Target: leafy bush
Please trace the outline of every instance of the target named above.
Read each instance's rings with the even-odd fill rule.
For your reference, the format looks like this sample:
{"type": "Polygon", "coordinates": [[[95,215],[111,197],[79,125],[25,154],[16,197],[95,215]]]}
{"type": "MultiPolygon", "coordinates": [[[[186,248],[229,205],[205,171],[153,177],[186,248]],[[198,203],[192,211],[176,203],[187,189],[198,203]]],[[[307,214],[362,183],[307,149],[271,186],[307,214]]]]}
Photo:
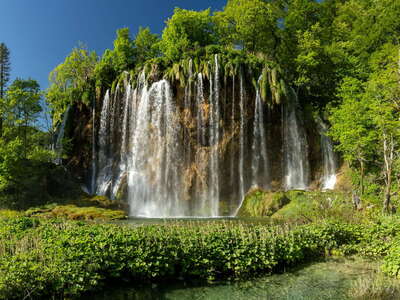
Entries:
{"type": "Polygon", "coordinates": [[[343,238],[339,233],[340,228],[334,225],[306,226],[291,229],[283,227],[268,227],[257,225],[248,226],[239,224],[223,223],[211,223],[204,226],[175,224],[166,226],[151,226],[132,228],[114,225],[98,225],[75,222],[46,221],[29,218],[15,218],[0,222],[0,242],[7,245],[0,253],[0,298],[17,298],[26,296],[29,291],[30,296],[71,295],[78,295],[85,291],[98,288],[105,279],[122,278],[133,280],[160,280],[178,277],[212,280],[220,278],[235,278],[252,276],[256,274],[275,272],[307,260],[323,255],[327,249],[339,245],[347,241],[349,237],[343,238]]]}
{"type": "Polygon", "coordinates": [[[283,226],[248,225],[229,222],[192,224],[176,222],[172,224],[132,227],[107,224],[90,224],[78,222],[25,218],[0,219],[0,299],[13,299],[26,297],[75,296],[91,290],[100,288],[106,280],[119,279],[134,281],[168,280],[179,277],[212,280],[227,278],[244,278],[260,274],[279,272],[303,262],[312,260],[330,253],[357,254],[378,256],[388,254],[384,269],[387,273],[396,275],[399,269],[400,261],[396,255],[400,249],[399,242],[390,249],[390,245],[399,235],[399,219],[392,218],[380,223],[352,224],[333,222],[325,222],[291,227],[283,226]]]}
{"type": "Polygon", "coordinates": [[[398,237],[393,243],[391,248],[389,249],[388,254],[385,258],[383,264],[382,269],[386,274],[400,278],[400,240],[398,237]]]}

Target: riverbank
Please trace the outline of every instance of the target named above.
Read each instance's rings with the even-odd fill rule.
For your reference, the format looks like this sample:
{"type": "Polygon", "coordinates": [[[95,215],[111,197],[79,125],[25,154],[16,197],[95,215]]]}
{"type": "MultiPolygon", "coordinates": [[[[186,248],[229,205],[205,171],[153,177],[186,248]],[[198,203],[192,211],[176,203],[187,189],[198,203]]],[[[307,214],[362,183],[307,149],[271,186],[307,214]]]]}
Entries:
{"type": "Polygon", "coordinates": [[[228,221],[188,222],[170,222],[163,225],[123,226],[112,224],[97,224],[88,222],[13,216],[4,218],[0,222],[0,299],[17,299],[29,296],[34,298],[65,297],[76,298],[89,291],[102,290],[110,281],[139,282],[162,282],[178,278],[200,280],[206,282],[222,280],[242,280],[260,275],[278,273],[307,262],[311,262],[329,256],[357,256],[376,259],[383,262],[382,270],[388,275],[396,276],[400,267],[399,259],[400,219],[396,217],[384,217],[361,224],[328,220],[302,225],[288,225],[270,226],[228,221]]]}

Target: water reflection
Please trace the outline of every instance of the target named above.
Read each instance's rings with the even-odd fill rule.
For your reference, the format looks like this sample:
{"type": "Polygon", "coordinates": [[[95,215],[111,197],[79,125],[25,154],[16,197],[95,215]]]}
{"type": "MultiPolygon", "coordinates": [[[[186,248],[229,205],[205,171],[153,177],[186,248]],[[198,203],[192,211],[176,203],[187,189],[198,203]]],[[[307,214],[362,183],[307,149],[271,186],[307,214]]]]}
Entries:
{"type": "Polygon", "coordinates": [[[118,300],[166,299],[177,300],[184,299],[197,300],[244,299],[248,300],[257,299],[284,299],[291,300],[328,299],[341,300],[348,299],[347,292],[352,282],[361,276],[365,276],[367,271],[374,272],[374,270],[364,268],[364,261],[353,261],[345,260],[331,259],[326,261],[311,264],[284,274],[267,276],[247,281],[227,282],[223,282],[215,284],[202,285],[193,283],[178,282],[166,284],[151,284],[138,287],[127,287],[113,288],[101,293],[80,299],[103,300],[109,299],[118,300]]]}

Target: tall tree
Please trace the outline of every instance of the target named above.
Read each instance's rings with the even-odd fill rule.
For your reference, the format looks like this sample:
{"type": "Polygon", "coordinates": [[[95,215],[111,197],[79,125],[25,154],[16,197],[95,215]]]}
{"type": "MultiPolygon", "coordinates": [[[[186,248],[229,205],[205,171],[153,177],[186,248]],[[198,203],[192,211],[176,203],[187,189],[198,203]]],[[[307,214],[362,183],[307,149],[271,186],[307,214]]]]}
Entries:
{"type": "Polygon", "coordinates": [[[184,53],[192,51],[202,47],[216,43],[215,29],[215,25],[212,20],[210,9],[202,11],[194,11],[176,8],[172,17],[166,22],[166,26],[162,34],[161,49],[167,58],[174,61],[181,59],[184,53]]]}
{"type": "MultiPolygon", "coordinates": [[[[10,77],[10,53],[7,47],[4,43],[0,43],[0,99],[4,99],[6,87],[10,77]]],[[[3,128],[3,119],[1,109],[0,111],[0,137],[2,136],[3,128]]]]}
{"type": "Polygon", "coordinates": [[[98,58],[94,51],[89,52],[85,47],[81,46],[72,50],[71,54],[67,57],[63,63],[59,65],[50,73],[49,80],[51,84],[47,91],[46,96],[47,101],[52,111],[53,117],[53,121],[57,122],[61,121],[61,117],[69,104],[82,101],[87,104],[90,103],[92,94],[94,94],[92,81],[91,81],[98,58]]]}
{"type": "Polygon", "coordinates": [[[7,124],[13,131],[12,135],[20,137],[23,143],[23,149],[24,159],[26,159],[28,154],[28,149],[32,148],[32,143],[31,139],[32,133],[37,131],[35,128],[35,123],[42,109],[40,103],[41,95],[39,85],[36,81],[31,79],[25,80],[17,78],[10,86],[7,92],[7,110],[6,114],[7,118],[7,124]]]}
{"type": "Polygon", "coordinates": [[[140,27],[135,39],[134,44],[136,48],[136,62],[141,63],[149,59],[154,58],[160,55],[159,47],[158,46],[159,38],[157,34],[152,34],[149,28],[144,28],[140,27]]]}

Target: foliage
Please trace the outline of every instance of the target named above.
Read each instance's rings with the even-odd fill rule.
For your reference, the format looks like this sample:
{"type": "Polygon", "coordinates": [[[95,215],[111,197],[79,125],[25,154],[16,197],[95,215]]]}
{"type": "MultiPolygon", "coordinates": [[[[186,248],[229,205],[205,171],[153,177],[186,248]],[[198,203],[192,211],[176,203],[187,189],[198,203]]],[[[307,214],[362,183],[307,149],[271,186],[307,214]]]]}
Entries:
{"type": "MultiPolygon", "coordinates": [[[[212,280],[220,278],[239,278],[280,271],[308,260],[314,260],[328,253],[358,253],[362,255],[380,257],[395,250],[389,246],[399,237],[399,220],[395,218],[384,219],[374,223],[353,224],[333,222],[316,223],[289,228],[285,226],[268,227],[260,225],[249,225],[226,222],[217,222],[205,224],[174,223],[167,225],[156,225],[133,227],[110,225],[88,224],[81,222],[67,222],[52,219],[48,220],[22,217],[12,217],[0,221],[0,298],[14,299],[23,297],[30,293],[30,297],[77,296],[86,291],[101,288],[105,280],[119,279],[132,280],[162,280],[179,277],[212,280]],[[381,241],[373,243],[377,238],[381,241]]],[[[385,260],[395,263],[399,257],[389,254],[385,260]]]]}
{"type": "Polygon", "coordinates": [[[118,74],[129,69],[133,67],[135,57],[134,44],[130,36],[130,32],[128,28],[124,28],[117,30],[117,37],[114,43],[113,58],[114,68],[118,74]]]}
{"type": "Polygon", "coordinates": [[[383,271],[392,276],[399,278],[400,276],[400,240],[397,238],[390,249],[388,255],[385,257],[383,267],[382,266],[383,271]]]}
{"type": "Polygon", "coordinates": [[[250,52],[264,52],[267,56],[275,58],[275,52],[279,42],[278,37],[280,29],[276,26],[278,17],[277,9],[272,2],[259,0],[251,1],[229,0],[223,12],[217,13],[215,18],[220,32],[220,36],[226,45],[234,45],[250,52]]]}
{"type": "Polygon", "coordinates": [[[97,56],[94,51],[90,52],[82,46],[73,49],[71,53],[62,64],[58,65],[49,75],[49,80],[51,84],[46,93],[46,99],[52,111],[53,123],[56,124],[61,121],[62,115],[70,104],[81,101],[87,104],[90,103],[94,94],[93,86],[91,83],[94,73],[94,69],[97,62],[97,56]]]}
{"type": "MultiPolygon", "coordinates": [[[[5,99],[4,98],[7,84],[10,78],[10,53],[7,47],[4,43],[1,43],[0,46],[0,102],[5,99]]],[[[0,137],[2,136],[3,128],[3,121],[2,112],[0,109],[0,137]]]]}
{"type": "Polygon", "coordinates": [[[136,56],[135,58],[137,63],[143,63],[148,60],[159,57],[160,56],[159,43],[159,38],[157,34],[152,34],[148,27],[144,28],[140,27],[134,41],[136,56]]]}
{"type": "Polygon", "coordinates": [[[398,171],[395,166],[395,162],[398,156],[400,131],[399,130],[400,123],[398,118],[399,108],[400,75],[397,62],[398,47],[391,44],[385,44],[382,49],[373,55],[370,62],[370,67],[373,71],[366,82],[350,76],[344,79],[339,91],[339,96],[343,101],[340,106],[331,109],[331,119],[332,127],[330,133],[333,138],[339,142],[337,149],[343,153],[343,158],[360,172],[361,180],[360,189],[362,195],[364,191],[364,175],[368,170],[378,175],[380,171],[383,176],[379,176],[381,182],[385,182],[386,187],[384,205],[387,211],[390,201],[392,182],[398,171]],[[377,164],[381,168],[376,168],[377,164]]]}
{"type": "Polygon", "coordinates": [[[48,134],[43,132],[37,128],[37,121],[42,108],[40,104],[41,99],[41,95],[38,83],[31,79],[28,80],[16,79],[10,86],[7,92],[7,96],[2,103],[2,114],[4,118],[3,136],[0,139],[0,206],[13,207],[22,207],[31,203],[35,203],[38,199],[42,197],[46,198],[43,189],[46,183],[41,180],[47,176],[44,172],[49,170],[49,168],[42,168],[53,158],[53,153],[47,148],[50,142],[48,134]]]}
{"type": "Polygon", "coordinates": [[[198,12],[176,8],[172,17],[166,22],[166,26],[162,34],[161,49],[167,58],[171,60],[176,61],[182,58],[182,53],[195,50],[202,47],[212,44],[217,40],[214,34],[214,25],[212,21],[212,17],[210,15],[210,9],[198,12]]]}
{"type": "Polygon", "coordinates": [[[14,298],[23,297],[30,292],[31,296],[76,295],[100,286],[105,279],[120,278],[143,280],[165,279],[180,276],[212,280],[221,277],[241,277],[280,270],[286,267],[323,254],[325,249],[345,242],[348,237],[338,236],[332,225],[312,228],[300,228],[289,231],[284,229],[223,224],[210,224],[206,226],[180,226],[179,224],[168,226],[150,226],[133,228],[109,225],[87,225],[80,223],[39,222],[32,219],[21,218],[3,221],[0,228],[2,242],[0,252],[0,298],[14,298]]]}

